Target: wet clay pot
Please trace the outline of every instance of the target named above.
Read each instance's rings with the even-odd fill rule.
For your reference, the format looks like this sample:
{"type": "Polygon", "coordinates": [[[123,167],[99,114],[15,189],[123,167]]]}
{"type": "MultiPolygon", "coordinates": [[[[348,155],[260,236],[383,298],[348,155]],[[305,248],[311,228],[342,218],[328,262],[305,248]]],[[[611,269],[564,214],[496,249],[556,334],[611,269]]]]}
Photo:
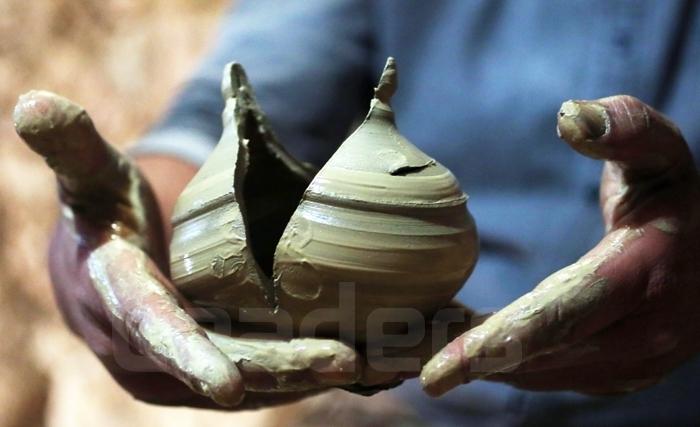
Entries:
{"type": "Polygon", "coordinates": [[[222,88],[226,104],[223,114],[224,130],[219,144],[179,198],[172,220],[174,231],[171,247],[171,267],[173,282],[184,295],[198,305],[222,309],[237,322],[250,325],[250,329],[265,323],[276,323],[278,332],[306,336],[330,336],[363,341],[387,332],[395,332],[434,313],[449,302],[465,282],[477,260],[478,245],[475,224],[466,207],[466,197],[452,173],[409,142],[397,130],[390,101],[397,84],[394,60],[389,58],[364,121],[318,172],[291,157],[276,140],[239,64],[226,66],[222,88]]]}

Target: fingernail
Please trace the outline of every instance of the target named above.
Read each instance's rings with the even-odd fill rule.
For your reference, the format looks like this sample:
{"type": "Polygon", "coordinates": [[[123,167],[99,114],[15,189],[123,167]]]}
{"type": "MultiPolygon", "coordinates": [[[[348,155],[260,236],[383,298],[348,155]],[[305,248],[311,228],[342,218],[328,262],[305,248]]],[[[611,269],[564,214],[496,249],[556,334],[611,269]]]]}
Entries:
{"type": "Polygon", "coordinates": [[[425,392],[433,397],[438,397],[457,386],[465,383],[466,379],[465,370],[462,362],[461,345],[455,345],[458,343],[453,342],[446,347],[432,358],[423,368],[420,379],[425,392]]]}
{"type": "Polygon", "coordinates": [[[559,113],[558,124],[557,129],[559,137],[572,142],[594,141],[607,133],[609,121],[609,116],[604,106],[596,102],[590,101],[567,101],[562,104],[559,113]]]}

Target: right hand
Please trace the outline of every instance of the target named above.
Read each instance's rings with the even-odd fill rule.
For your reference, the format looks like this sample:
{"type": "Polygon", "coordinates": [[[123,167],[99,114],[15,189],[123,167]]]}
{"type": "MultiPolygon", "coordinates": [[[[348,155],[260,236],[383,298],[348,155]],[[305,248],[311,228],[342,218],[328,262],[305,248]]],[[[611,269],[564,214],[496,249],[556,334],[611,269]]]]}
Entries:
{"type": "Polygon", "coordinates": [[[353,349],[337,341],[321,339],[294,339],[290,341],[256,340],[230,337],[205,331],[188,312],[186,303],[167,278],[169,265],[163,223],[151,188],[133,164],[106,143],[97,132],[90,118],[82,108],[52,93],[34,91],[21,97],[13,114],[17,132],[31,148],[43,157],[56,174],[62,214],[50,247],[50,272],[58,305],[69,327],[84,340],[122,387],[138,399],[157,404],[248,409],[288,402],[316,393],[329,387],[355,384],[360,376],[359,358],[353,349]],[[136,372],[120,360],[119,353],[134,349],[145,361],[136,372]]]}

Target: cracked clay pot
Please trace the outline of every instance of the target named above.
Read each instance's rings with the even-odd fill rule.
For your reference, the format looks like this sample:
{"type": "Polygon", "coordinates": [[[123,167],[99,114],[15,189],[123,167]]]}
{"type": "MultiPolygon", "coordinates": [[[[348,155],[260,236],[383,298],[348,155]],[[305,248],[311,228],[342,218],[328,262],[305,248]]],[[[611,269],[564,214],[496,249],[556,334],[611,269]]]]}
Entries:
{"type": "Polygon", "coordinates": [[[172,279],[180,291],[196,305],[223,309],[236,321],[253,326],[275,321],[278,332],[289,332],[298,336],[326,336],[361,341],[405,328],[406,324],[431,315],[448,303],[462,286],[476,263],[478,248],[476,227],[466,207],[466,197],[452,173],[398,134],[390,101],[397,84],[394,60],[389,57],[364,122],[343,143],[318,173],[290,156],[277,141],[256,101],[241,65],[233,63],[226,67],[222,89],[226,104],[223,114],[224,131],[217,147],[179,197],[172,219],[174,228],[171,249],[172,279]],[[382,320],[393,322],[381,327],[382,320]]]}

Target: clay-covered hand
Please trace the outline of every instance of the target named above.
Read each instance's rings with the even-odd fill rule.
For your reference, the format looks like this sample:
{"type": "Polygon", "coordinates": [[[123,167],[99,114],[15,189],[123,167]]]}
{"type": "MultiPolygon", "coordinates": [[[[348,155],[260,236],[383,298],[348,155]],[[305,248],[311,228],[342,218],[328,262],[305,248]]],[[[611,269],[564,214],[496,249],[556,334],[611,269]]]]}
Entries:
{"type": "Polygon", "coordinates": [[[21,97],[14,112],[14,121],[18,133],[32,149],[44,157],[57,176],[62,214],[50,247],[50,270],[58,304],[68,324],[98,356],[116,380],[128,391],[141,400],[162,404],[246,409],[294,400],[331,386],[340,386],[356,382],[360,374],[355,351],[338,341],[310,339],[279,341],[236,338],[207,332],[193,319],[183,301],[167,278],[168,262],[162,223],[157,204],[150,188],[133,164],[103,141],[83,109],[63,98],[47,92],[33,91],[21,97]]]}
{"type": "Polygon", "coordinates": [[[688,148],[678,129],[666,118],[637,99],[626,96],[615,96],[594,101],[569,101],[563,104],[558,118],[558,133],[569,145],[585,156],[606,160],[601,183],[600,202],[607,232],[599,244],[575,263],[551,275],[531,291],[449,344],[424,367],[421,375],[424,388],[431,395],[439,395],[460,384],[479,379],[506,382],[525,389],[542,390],[571,390],[596,394],[620,393],[637,390],[657,383],[665,374],[700,350],[700,282],[700,196],[697,171],[688,148]]]}

